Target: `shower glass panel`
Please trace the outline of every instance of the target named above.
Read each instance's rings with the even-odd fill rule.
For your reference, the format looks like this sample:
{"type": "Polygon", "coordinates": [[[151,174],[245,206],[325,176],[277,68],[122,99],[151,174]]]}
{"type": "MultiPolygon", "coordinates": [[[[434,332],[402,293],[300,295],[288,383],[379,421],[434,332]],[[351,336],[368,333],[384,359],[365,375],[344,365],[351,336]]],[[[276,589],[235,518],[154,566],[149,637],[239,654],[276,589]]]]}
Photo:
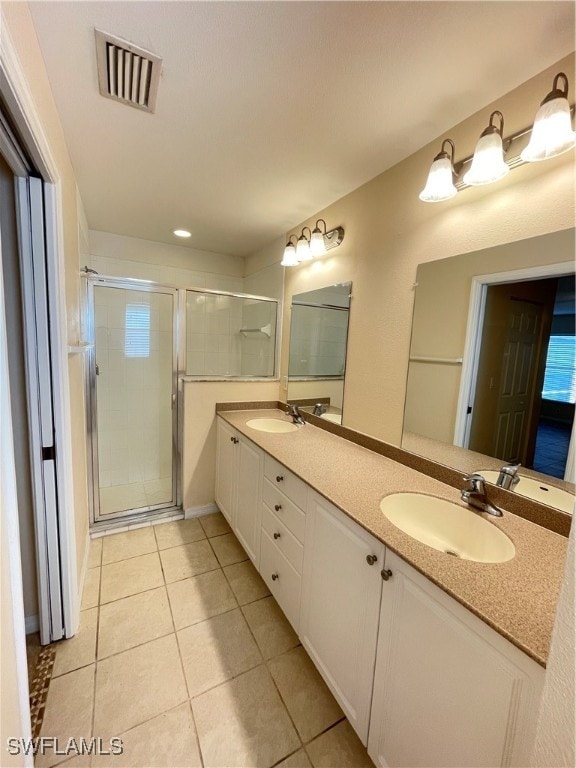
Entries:
{"type": "Polygon", "coordinates": [[[139,287],[117,286],[95,284],[93,290],[95,392],[97,423],[96,519],[108,519],[141,511],[171,506],[176,503],[173,440],[175,393],[175,371],[174,314],[177,293],[170,289],[143,290],[139,287]]]}
{"type": "Polygon", "coordinates": [[[274,300],[188,290],[186,294],[186,374],[196,376],[269,377],[274,375],[275,359],[277,304],[274,300]]]}

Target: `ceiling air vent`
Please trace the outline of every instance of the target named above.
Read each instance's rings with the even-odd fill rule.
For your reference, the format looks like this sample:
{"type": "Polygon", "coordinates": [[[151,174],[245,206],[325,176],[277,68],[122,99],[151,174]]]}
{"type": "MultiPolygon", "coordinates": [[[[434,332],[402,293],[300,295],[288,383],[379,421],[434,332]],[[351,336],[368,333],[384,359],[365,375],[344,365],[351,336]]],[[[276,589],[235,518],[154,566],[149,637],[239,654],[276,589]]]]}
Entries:
{"type": "Polygon", "coordinates": [[[161,69],[162,59],[157,56],[126,41],[95,29],[99,85],[101,95],[149,112],[154,112],[161,69]]]}

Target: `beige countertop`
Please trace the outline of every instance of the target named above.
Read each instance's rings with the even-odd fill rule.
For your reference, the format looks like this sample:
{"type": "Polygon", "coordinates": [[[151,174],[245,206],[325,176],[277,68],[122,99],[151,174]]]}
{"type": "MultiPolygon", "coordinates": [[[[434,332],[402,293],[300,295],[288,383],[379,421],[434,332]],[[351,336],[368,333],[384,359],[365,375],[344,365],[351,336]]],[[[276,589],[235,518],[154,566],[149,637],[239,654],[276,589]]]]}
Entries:
{"type": "Polygon", "coordinates": [[[420,543],[393,525],[381,512],[379,505],[382,498],[393,493],[414,491],[443,498],[464,506],[458,490],[428,476],[308,423],[296,432],[277,434],[256,431],[245,425],[249,419],[262,417],[288,419],[281,410],[258,410],[247,411],[229,410],[219,412],[219,416],[303,480],[401,557],[544,667],[547,659],[567,548],[566,538],[504,510],[501,519],[483,515],[490,523],[502,529],[516,546],[516,556],[508,562],[495,564],[456,559],[420,543]]]}

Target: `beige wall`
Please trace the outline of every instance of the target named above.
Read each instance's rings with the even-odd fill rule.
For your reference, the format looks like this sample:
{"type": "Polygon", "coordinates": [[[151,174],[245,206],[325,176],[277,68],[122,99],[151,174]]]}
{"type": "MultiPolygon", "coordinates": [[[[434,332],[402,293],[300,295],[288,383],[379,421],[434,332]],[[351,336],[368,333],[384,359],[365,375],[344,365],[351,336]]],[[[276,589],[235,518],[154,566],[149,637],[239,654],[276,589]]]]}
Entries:
{"type": "Polygon", "coordinates": [[[289,381],[288,392],[286,395],[286,390],[282,389],[282,395],[281,399],[285,401],[287,396],[291,400],[328,397],[330,398],[330,405],[341,410],[343,403],[343,380],[302,380],[300,381],[292,379],[289,381]]]}
{"type": "MultiPolygon", "coordinates": [[[[443,260],[421,264],[418,270],[410,355],[437,358],[462,358],[464,354],[470,293],[473,276],[510,271],[539,265],[569,262],[571,269],[574,256],[574,229],[567,229],[540,237],[523,240],[443,260]]],[[[444,442],[453,442],[457,405],[462,367],[455,365],[410,362],[409,369],[404,430],[444,442]]]]}
{"type": "MultiPolygon", "coordinates": [[[[27,3],[11,2],[0,5],[2,34],[9,36],[16,51],[29,94],[38,117],[45,142],[49,149],[59,183],[63,216],[63,242],[65,265],[65,281],[68,343],[75,344],[80,337],[80,322],[77,190],[74,174],[36,36],[27,3]]],[[[70,393],[74,509],[76,538],[77,552],[77,570],[79,581],[83,572],[83,555],[88,532],[88,518],[83,363],[81,355],[71,355],[68,369],[70,393]]]]}
{"type": "Polygon", "coordinates": [[[258,400],[278,400],[278,381],[262,382],[238,381],[222,382],[184,382],[183,465],[183,508],[188,510],[214,503],[216,450],[216,425],[215,406],[217,402],[251,401],[258,400]]]}
{"type": "Polygon", "coordinates": [[[562,768],[576,765],[575,740],[576,693],[575,689],[576,675],[575,663],[576,657],[575,577],[576,567],[575,551],[576,547],[576,526],[573,526],[570,535],[565,570],[565,576],[559,600],[548,663],[536,734],[535,746],[530,765],[534,768],[562,768]]]}
{"type": "Polygon", "coordinates": [[[89,231],[90,248],[90,266],[100,273],[106,275],[151,280],[181,287],[194,287],[234,291],[243,291],[244,258],[193,249],[177,245],[171,245],[94,230],[89,231]]]}
{"type": "MultiPolygon", "coordinates": [[[[347,425],[399,445],[401,438],[413,301],[413,288],[418,264],[572,227],[574,223],[574,161],[573,152],[541,163],[528,164],[512,171],[507,178],[494,185],[464,190],[447,203],[424,204],[418,198],[433,158],[440,148],[439,139],[301,224],[294,232],[323,216],[329,227],[344,225],[345,237],[342,245],[315,263],[285,270],[284,325],[288,327],[288,311],[293,294],[348,280],[353,282],[345,393],[347,425]]],[[[506,119],[506,133],[512,133],[529,125],[542,98],[550,90],[554,74],[560,71],[574,72],[574,57],[568,57],[446,133],[456,142],[456,160],[471,154],[492,109],[501,109],[506,119]]],[[[289,332],[283,336],[281,375],[287,375],[289,332]]]]}

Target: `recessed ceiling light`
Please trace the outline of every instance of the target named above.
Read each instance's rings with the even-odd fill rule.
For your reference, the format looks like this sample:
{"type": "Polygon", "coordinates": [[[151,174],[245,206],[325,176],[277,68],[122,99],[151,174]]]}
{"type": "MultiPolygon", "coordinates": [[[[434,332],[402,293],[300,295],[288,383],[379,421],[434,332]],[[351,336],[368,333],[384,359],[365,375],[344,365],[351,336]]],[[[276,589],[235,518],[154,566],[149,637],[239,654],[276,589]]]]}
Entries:
{"type": "Polygon", "coordinates": [[[187,230],[181,229],[175,229],[174,231],[173,229],[173,234],[179,237],[183,238],[187,238],[191,236],[191,232],[187,230]]]}

